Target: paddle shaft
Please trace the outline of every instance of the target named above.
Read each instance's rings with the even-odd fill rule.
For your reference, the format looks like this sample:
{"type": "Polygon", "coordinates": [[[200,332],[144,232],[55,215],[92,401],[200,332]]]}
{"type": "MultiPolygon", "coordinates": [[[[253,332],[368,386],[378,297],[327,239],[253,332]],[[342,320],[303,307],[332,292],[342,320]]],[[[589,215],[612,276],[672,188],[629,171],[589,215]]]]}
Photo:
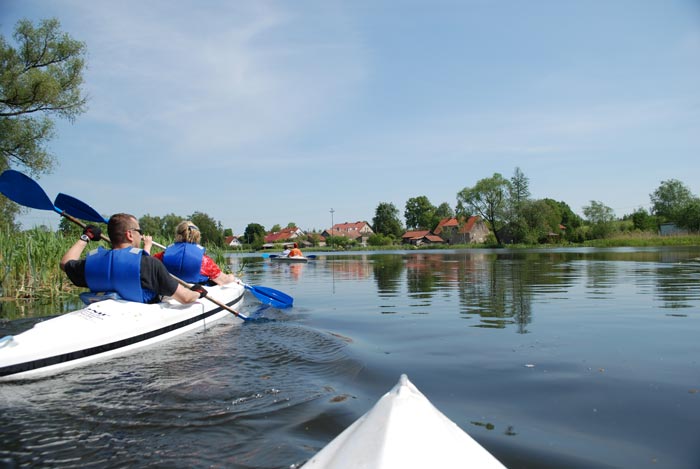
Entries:
{"type": "MultiPolygon", "coordinates": [[[[207,294],[205,294],[204,297],[213,303],[217,305],[238,317],[245,320],[249,318],[241,314],[233,309],[227,305],[211,297],[207,294]]],[[[64,211],[63,210],[60,214],[85,229],[87,225],[82,222],[64,211]]],[[[188,283],[172,274],[170,274],[179,284],[189,289],[194,285],[188,283]]],[[[107,242],[111,243],[108,237],[103,233],[101,235],[101,239],[107,242]]],[[[155,245],[165,248],[165,247],[159,244],[154,242],[155,245]]]]}

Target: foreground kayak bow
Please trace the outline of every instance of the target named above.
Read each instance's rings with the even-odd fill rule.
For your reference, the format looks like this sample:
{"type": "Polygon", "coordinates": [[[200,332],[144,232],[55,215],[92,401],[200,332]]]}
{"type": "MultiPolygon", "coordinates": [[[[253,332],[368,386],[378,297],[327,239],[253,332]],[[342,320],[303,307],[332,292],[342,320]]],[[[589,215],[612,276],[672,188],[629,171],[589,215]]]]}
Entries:
{"type": "Polygon", "coordinates": [[[356,421],[306,463],[302,469],[343,469],[358,468],[391,469],[459,468],[504,469],[502,464],[484,448],[436,408],[408,379],[404,373],[394,388],[383,396],[373,408],[356,421]]]}

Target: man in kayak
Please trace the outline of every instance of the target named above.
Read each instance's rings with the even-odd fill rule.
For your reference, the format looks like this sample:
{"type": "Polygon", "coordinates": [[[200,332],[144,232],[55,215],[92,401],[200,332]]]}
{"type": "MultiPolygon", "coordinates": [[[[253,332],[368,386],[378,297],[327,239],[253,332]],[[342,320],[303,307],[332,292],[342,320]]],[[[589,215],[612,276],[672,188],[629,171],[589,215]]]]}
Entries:
{"type": "Polygon", "coordinates": [[[298,244],[295,242],[292,249],[290,251],[288,255],[288,257],[303,257],[303,255],[302,251],[298,248],[298,244]]]}
{"type": "Polygon", "coordinates": [[[205,284],[210,283],[221,285],[233,282],[241,283],[233,274],[224,273],[212,258],[205,254],[205,248],[200,245],[201,237],[200,231],[196,225],[190,221],[186,220],[177,224],[174,244],[167,247],[164,251],[156,253],[153,257],[161,260],[170,273],[188,282],[205,284]]]}
{"type": "Polygon", "coordinates": [[[144,303],[158,302],[161,296],[171,296],[182,304],[191,303],[206,295],[206,290],[200,285],[196,284],[190,289],[183,287],[170,275],[164,265],[140,248],[141,241],[148,250],[152,242],[151,236],[143,236],[138,220],[132,215],[122,213],[111,216],[108,223],[108,233],[112,246],[111,251],[100,247],[88,253],[85,259],[79,260],[89,241],[100,241],[101,231],[98,227],[90,226],[86,227],[79,240],[65,253],[60,262],[60,266],[74,285],[89,288],[94,292],[117,292],[123,299],[144,303]]]}

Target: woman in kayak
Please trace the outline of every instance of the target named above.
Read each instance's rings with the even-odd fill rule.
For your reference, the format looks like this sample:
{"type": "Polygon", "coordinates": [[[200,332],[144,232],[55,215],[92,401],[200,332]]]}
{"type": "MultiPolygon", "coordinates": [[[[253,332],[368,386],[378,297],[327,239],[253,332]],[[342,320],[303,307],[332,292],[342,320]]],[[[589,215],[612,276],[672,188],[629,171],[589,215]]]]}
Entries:
{"type": "Polygon", "coordinates": [[[200,245],[201,235],[197,226],[190,221],[186,220],[179,223],[176,228],[175,242],[163,251],[152,256],[161,260],[170,273],[188,282],[204,284],[208,282],[219,285],[234,282],[241,283],[233,274],[224,273],[212,258],[205,254],[205,248],[200,245]]]}
{"type": "Polygon", "coordinates": [[[88,253],[85,259],[79,260],[89,241],[99,241],[102,233],[99,227],[87,226],[80,238],[64,255],[60,262],[60,266],[74,285],[81,287],[87,287],[94,292],[117,292],[123,299],[144,303],[158,302],[161,296],[171,296],[181,303],[191,303],[206,295],[206,290],[197,284],[190,289],[185,288],[172,278],[161,262],[157,261],[147,254],[153,239],[149,236],[144,236],[137,220],[133,215],[121,213],[113,215],[108,221],[108,233],[112,246],[110,250],[100,247],[88,253]],[[146,251],[139,248],[143,240],[146,251]]]}
{"type": "Polygon", "coordinates": [[[298,248],[298,244],[295,242],[292,249],[290,251],[288,255],[288,257],[303,257],[303,255],[302,251],[298,248]]]}

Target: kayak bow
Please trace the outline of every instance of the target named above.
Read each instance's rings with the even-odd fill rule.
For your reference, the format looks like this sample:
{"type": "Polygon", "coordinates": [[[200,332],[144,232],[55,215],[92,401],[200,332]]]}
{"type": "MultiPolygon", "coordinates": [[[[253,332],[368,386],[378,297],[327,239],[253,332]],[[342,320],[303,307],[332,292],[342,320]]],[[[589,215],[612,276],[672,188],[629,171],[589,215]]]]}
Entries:
{"type": "Polygon", "coordinates": [[[404,373],[394,388],[383,396],[373,407],[307,462],[302,469],[339,469],[362,468],[386,469],[435,468],[456,468],[505,469],[499,461],[435,407],[408,379],[404,373]]]}

